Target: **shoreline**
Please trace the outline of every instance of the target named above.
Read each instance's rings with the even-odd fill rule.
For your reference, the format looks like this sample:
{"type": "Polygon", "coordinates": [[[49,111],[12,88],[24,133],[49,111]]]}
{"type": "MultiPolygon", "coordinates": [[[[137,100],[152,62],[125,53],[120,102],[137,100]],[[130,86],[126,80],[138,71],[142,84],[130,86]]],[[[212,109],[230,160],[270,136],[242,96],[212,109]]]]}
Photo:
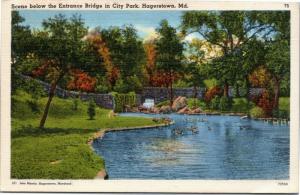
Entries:
{"type": "MultiPolygon", "coordinates": [[[[93,134],[93,136],[88,139],[87,143],[90,147],[92,151],[95,151],[92,145],[94,141],[95,140],[100,138],[101,139],[104,137],[105,133],[109,132],[118,131],[127,131],[140,129],[142,130],[155,128],[159,127],[163,127],[171,125],[175,123],[175,121],[171,121],[171,122],[160,124],[155,125],[139,126],[131,127],[113,128],[108,128],[102,129],[93,134]]],[[[94,179],[98,179],[103,180],[108,179],[108,177],[109,177],[105,168],[103,169],[101,169],[94,178],[94,179]]]]}

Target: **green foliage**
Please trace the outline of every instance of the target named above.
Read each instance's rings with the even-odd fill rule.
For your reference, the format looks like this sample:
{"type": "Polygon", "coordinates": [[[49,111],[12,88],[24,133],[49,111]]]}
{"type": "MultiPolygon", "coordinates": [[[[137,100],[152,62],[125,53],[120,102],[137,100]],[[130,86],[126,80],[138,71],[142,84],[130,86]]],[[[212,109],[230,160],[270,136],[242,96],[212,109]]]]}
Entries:
{"type": "Polygon", "coordinates": [[[79,99],[77,98],[73,98],[72,103],[72,108],[71,106],[72,110],[77,111],[78,109],[79,99]]]}
{"type": "Polygon", "coordinates": [[[216,110],[220,109],[219,108],[220,102],[220,97],[218,96],[216,96],[211,100],[210,104],[210,108],[216,110]]]}
{"type": "Polygon", "coordinates": [[[272,117],[279,118],[289,119],[290,118],[289,113],[287,110],[274,109],[272,113],[272,117]]]}
{"type": "Polygon", "coordinates": [[[288,97],[280,97],[279,100],[279,108],[280,110],[284,110],[290,112],[290,98],[288,97]]]}
{"type": "Polygon", "coordinates": [[[167,100],[160,102],[157,104],[155,105],[158,107],[166,106],[170,105],[170,100],[167,100]]]}
{"type": "Polygon", "coordinates": [[[173,86],[175,88],[186,88],[191,86],[192,85],[188,82],[184,80],[180,79],[176,81],[173,86]]]}
{"type": "Polygon", "coordinates": [[[215,79],[207,79],[203,81],[205,86],[208,90],[212,88],[217,87],[219,84],[217,80],[215,79]]]}
{"type": "Polygon", "coordinates": [[[126,94],[114,92],[113,91],[112,95],[114,99],[114,112],[124,112],[126,107],[131,107],[135,106],[136,102],[136,94],[133,92],[131,92],[126,94]]]}
{"type": "Polygon", "coordinates": [[[99,30],[102,38],[106,44],[109,49],[110,55],[114,65],[120,70],[121,77],[125,78],[125,77],[137,74],[138,75],[141,71],[141,66],[143,61],[145,57],[145,53],[143,47],[142,41],[138,37],[137,30],[131,25],[126,25],[121,28],[119,27],[110,27],[109,29],[105,29],[99,30]]]}
{"type": "Polygon", "coordinates": [[[227,111],[231,109],[232,103],[232,99],[228,97],[222,96],[220,99],[219,105],[219,109],[222,111],[227,111]]]}
{"type": "Polygon", "coordinates": [[[264,117],[265,113],[264,113],[263,109],[257,106],[253,108],[250,110],[250,116],[253,118],[259,118],[264,117]]]}
{"type": "Polygon", "coordinates": [[[205,110],[206,108],[207,107],[205,102],[197,98],[188,98],[187,100],[188,104],[188,108],[189,108],[191,109],[200,107],[202,110],[205,110]]]}
{"type": "Polygon", "coordinates": [[[120,93],[128,93],[132,91],[137,92],[141,91],[142,87],[142,83],[140,81],[137,76],[130,76],[125,79],[119,78],[121,79],[118,79],[114,87],[114,91],[120,93]]]}
{"type": "Polygon", "coordinates": [[[248,106],[248,102],[246,98],[233,98],[233,101],[231,111],[236,112],[248,113],[249,109],[250,109],[254,107],[256,105],[252,102],[249,102],[249,104],[248,106]],[[249,106],[249,108],[247,107],[249,106]]]}
{"type": "Polygon", "coordinates": [[[94,101],[95,100],[91,100],[90,99],[88,108],[87,113],[88,115],[90,120],[93,120],[96,113],[95,109],[96,105],[94,101]]]}

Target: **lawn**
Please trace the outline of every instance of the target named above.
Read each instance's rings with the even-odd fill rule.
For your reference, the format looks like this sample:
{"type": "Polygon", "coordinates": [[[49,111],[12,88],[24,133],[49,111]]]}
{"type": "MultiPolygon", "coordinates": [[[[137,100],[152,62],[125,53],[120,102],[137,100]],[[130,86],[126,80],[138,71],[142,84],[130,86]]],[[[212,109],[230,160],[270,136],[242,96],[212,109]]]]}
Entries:
{"type": "Polygon", "coordinates": [[[17,94],[12,96],[12,143],[11,147],[12,151],[11,160],[11,164],[12,168],[11,173],[12,178],[25,179],[91,179],[95,177],[98,171],[104,168],[104,160],[93,152],[87,143],[88,138],[92,136],[97,131],[103,128],[128,127],[150,125],[157,124],[149,118],[126,117],[120,116],[109,118],[108,114],[110,110],[102,109],[97,106],[95,120],[88,120],[87,109],[88,103],[79,101],[77,110],[74,110],[74,101],[71,99],[66,99],[54,98],[49,113],[44,130],[37,128],[47,98],[42,98],[37,102],[37,106],[33,106],[32,99],[30,95],[20,90],[17,94]]]}

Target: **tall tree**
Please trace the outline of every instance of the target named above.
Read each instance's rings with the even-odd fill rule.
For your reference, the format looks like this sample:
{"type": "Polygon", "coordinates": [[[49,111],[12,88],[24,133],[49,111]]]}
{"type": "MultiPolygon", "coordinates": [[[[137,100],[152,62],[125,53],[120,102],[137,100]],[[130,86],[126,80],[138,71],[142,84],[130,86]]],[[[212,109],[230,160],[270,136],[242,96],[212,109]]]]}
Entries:
{"type": "Polygon", "coordinates": [[[182,70],[183,48],[183,44],[180,40],[176,33],[176,29],[172,27],[169,25],[167,20],[162,20],[159,27],[156,30],[159,35],[159,37],[156,43],[157,53],[157,59],[156,63],[157,69],[166,73],[171,80],[168,86],[169,90],[169,94],[170,104],[174,103],[173,102],[173,78],[175,78],[175,75],[182,70]]]}
{"type": "Polygon", "coordinates": [[[42,128],[44,127],[48,114],[49,109],[53,98],[55,94],[55,90],[59,82],[72,70],[78,68],[84,67],[84,62],[88,57],[89,53],[84,52],[85,44],[82,38],[87,34],[87,30],[80,16],[75,15],[68,19],[63,15],[57,15],[52,18],[43,21],[42,25],[44,32],[37,35],[38,43],[39,43],[36,51],[35,52],[43,61],[47,62],[47,78],[51,81],[51,86],[49,91],[48,100],[45,107],[40,123],[39,127],[42,128]]]}
{"type": "Polygon", "coordinates": [[[185,13],[182,18],[182,30],[183,34],[197,33],[205,40],[216,46],[222,48],[223,55],[217,59],[214,63],[211,64],[212,68],[211,74],[217,77],[224,84],[224,96],[228,96],[228,90],[229,84],[233,84],[238,79],[236,76],[240,75],[241,66],[242,66],[241,56],[242,52],[240,47],[252,40],[258,37],[263,38],[270,37],[275,30],[275,24],[270,22],[268,19],[270,12],[264,11],[201,11],[191,11],[185,13]]]}
{"type": "Polygon", "coordinates": [[[106,45],[109,50],[112,63],[118,70],[120,75],[121,79],[127,82],[126,80],[130,80],[131,76],[140,77],[142,74],[141,70],[143,62],[145,58],[145,54],[144,52],[142,40],[138,37],[136,29],[132,26],[123,26],[122,28],[118,27],[111,27],[108,29],[101,29],[101,36],[106,45]]]}
{"type": "Polygon", "coordinates": [[[281,82],[286,78],[289,78],[290,72],[290,48],[288,40],[280,39],[273,42],[268,43],[266,47],[266,66],[267,70],[271,73],[274,87],[274,96],[273,100],[274,102],[274,106],[273,104],[274,109],[278,109],[280,92],[280,86],[281,82]]]}
{"type": "Polygon", "coordinates": [[[32,52],[33,39],[29,26],[25,26],[21,24],[26,20],[18,13],[20,12],[17,11],[12,11],[11,30],[12,38],[11,42],[11,46],[12,64],[14,65],[20,60],[25,57],[31,52],[32,52]]]}

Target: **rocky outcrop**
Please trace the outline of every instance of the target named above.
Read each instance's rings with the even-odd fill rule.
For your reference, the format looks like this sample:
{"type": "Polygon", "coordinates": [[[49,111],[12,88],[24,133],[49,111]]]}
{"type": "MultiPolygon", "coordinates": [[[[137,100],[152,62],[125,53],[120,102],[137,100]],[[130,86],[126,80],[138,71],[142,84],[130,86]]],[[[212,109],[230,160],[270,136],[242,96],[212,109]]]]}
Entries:
{"type": "Polygon", "coordinates": [[[187,106],[181,109],[176,113],[180,114],[186,114],[190,112],[190,110],[187,106]]]}
{"type": "Polygon", "coordinates": [[[187,98],[185,97],[180,96],[178,97],[177,97],[174,101],[172,105],[172,109],[175,113],[176,112],[181,109],[187,106],[187,98]]]}
{"type": "Polygon", "coordinates": [[[159,113],[168,114],[166,113],[171,113],[172,109],[171,106],[165,105],[166,106],[162,106],[159,110],[159,113]]]}

